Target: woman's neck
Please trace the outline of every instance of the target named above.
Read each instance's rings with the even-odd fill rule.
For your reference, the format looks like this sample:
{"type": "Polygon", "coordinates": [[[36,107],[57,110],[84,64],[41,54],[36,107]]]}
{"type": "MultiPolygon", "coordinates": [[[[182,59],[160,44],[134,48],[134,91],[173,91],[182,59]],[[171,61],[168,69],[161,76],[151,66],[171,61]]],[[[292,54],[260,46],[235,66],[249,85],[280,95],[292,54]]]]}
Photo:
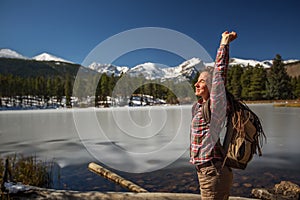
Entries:
{"type": "Polygon", "coordinates": [[[206,98],[202,97],[197,101],[200,103],[205,103],[209,98],[210,97],[206,98]]]}
{"type": "Polygon", "coordinates": [[[205,103],[209,98],[209,96],[202,96],[202,102],[205,103]]]}

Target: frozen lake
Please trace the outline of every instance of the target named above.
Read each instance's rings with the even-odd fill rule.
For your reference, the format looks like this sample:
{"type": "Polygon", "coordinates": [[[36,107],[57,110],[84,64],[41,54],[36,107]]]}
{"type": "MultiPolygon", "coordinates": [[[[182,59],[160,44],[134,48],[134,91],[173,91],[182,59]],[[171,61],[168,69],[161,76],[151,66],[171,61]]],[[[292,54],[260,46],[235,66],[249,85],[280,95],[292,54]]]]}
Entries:
{"type": "MultiPolygon", "coordinates": [[[[191,166],[188,162],[189,152],[189,129],[191,117],[191,105],[184,106],[131,107],[97,109],[93,108],[81,109],[9,111],[0,111],[0,153],[2,157],[9,154],[20,153],[27,155],[35,155],[43,160],[54,160],[62,168],[80,165],[86,166],[91,161],[104,164],[113,169],[123,172],[135,173],[150,172],[171,168],[191,166]]],[[[263,145],[263,157],[255,156],[253,161],[249,164],[249,168],[262,169],[266,167],[275,169],[282,173],[289,169],[299,174],[299,164],[300,150],[299,146],[300,136],[300,108],[276,108],[271,104],[249,105],[262,120],[264,130],[267,136],[267,143],[263,145]]]]}

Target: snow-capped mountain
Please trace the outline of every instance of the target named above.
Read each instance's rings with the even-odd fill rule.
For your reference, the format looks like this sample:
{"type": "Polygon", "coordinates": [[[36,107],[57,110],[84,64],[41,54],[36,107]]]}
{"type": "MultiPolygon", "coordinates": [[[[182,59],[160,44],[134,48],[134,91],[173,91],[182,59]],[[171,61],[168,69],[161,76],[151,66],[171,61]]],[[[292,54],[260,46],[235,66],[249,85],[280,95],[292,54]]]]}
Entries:
{"type": "Polygon", "coordinates": [[[64,59],[58,57],[50,54],[48,53],[43,53],[39,55],[35,56],[31,58],[24,56],[13,50],[9,49],[3,49],[5,48],[1,49],[0,50],[0,58],[7,58],[22,59],[31,60],[29,59],[40,61],[55,61],[71,63],[73,62],[69,61],[68,61],[64,59]]]}
{"type": "Polygon", "coordinates": [[[125,73],[130,69],[127,67],[121,67],[110,64],[105,64],[97,63],[93,62],[95,63],[90,64],[88,68],[89,68],[96,71],[100,73],[107,73],[105,74],[110,75],[114,74],[116,76],[120,76],[122,72],[123,73],[125,73]]]}
{"type": "Polygon", "coordinates": [[[133,77],[137,77],[142,74],[147,80],[162,79],[183,78],[193,78],[197,73],[200,69],[205,67],[203,61],[198,58],[193,58],[186,61],[179,65],[180,66],[171,67],[161,64],[148,62],[141,64],[131,68],[127,67],[120,67],[110,64],[105,64],[93,63],[87,67],[97,71],[100,73],[105,73],[109,75],[114,74],[117,76],[122,73],[126,73],[133,77]]]}
{"type": "MultiPolygon", "coordinates": [[[[157,79],[161,79],[163,80],[176,78],[178,80],[184,80],[194,78],[197,73],[205,68],[214,66],[214,62],[210,63],[205,63],[198,58],[193,58],[186,61],[179,65],[174,67],[170,67],[160,64],[148,62],[143,64],[140,64],[132,68],[126,67],[127,66],[120,67],[110,64],[106,64],[92,63],[88,68],[95,70],[101,73],[105,73],[109,75],[114,74],[117,76],[122,73],[126,73],[131,76],[136,77],[142,74],[146,79],[150,80],[157,79]]],[[[240,65],[245,67],[249,65],[253,66],[260,65],[266,68],[270,68],[272,65],[272,60],[259,61],[255,60],[235,58],[230,58],[230,66],[236,65],[240,65]]],[[[284,64],[300,61],[298,60],[287,60],[282,62],[286,63],[284,64]]]]}
{"type": "Polygon", "coordinates": [[[164,65],[155,63],[147,62],[148,63],[141,64],[134,67],[128,70],[128,72],[127,72],[130,76],[137,77],[141,74],[148,79],[152,80],[155,79],[160,79],[166,76],[164,69],[166,66],[164,65]]]}
{"type": "Polygon", "coordinates": [[[253,66],[260,65],[264,67],[264,68],[268,68],[272,65],[272,61],[261,61],[253,60],[243,59],[235,58],[231,58],[230,61],[230,65],[239,65],[244,66],[244,67],[249,65],[253,66]]]}
{"type": "MultiPolygon", "coordinates": [[[[177,66],[166,66],[162,64],[147,62],[143,64],[140,64],[134,67],[130,68],[126,66],[117,66],[110,64],[92,63],[87,67],[100,73],[105,73],[108,75],[114,74],[115,76],[119,76],[123,73],[127,73],[128,75],[138,77],[141,73],[147,80],[160,79],[164,80],[176,78],[176,80],[184,80],[194,78],[197,73],[206,67],[210,67],[214,66],[214,62],[210,63],[204,63],[201,59],[197,58],[192,58],[182,63],[177,66]]],[[[29,58],[20,54],[13,50],[9,49],[0,49],[0,57],[8,58],[23,59],[31,59],[39,61],[52,61],[72,63],[71,62],[48,53],[43,53],[32,58],[29,58]]],[[[266,68],[272,67],[273,60],[267,60],[261,61],[248,59],[234,58],[230,58],[230,62],[229,65],[240,65],[245,67],[249,65],[253,66],[260,65],[266,68]]],[[[299,62],[299,60],[292,59],[290,60],[284,60],[283,63],[287,64],[295,62],[299,62]]]]}
{"type": "Polygon", "coordinates": [[[171,70],[171,74],[168,76],[172,78],[172,74],[174,78],[182,75],[183,76],[189,78],[193,78],[197,73],[197,72],[202,70],[205,69],[207,65],[204,62],[198,58],[193,58],[191,59],[186,61],[179,65],[179,66],[167,69],[166,70],[170,72],[171,70]],[[173,69],[173,73],[172,71],[173,69]]]}
{"type": "MultiPolygon", "coordinates": [[[[249,65],[253,66],[260,65],[264,67],[265,68],[270,68],[272,66],[273,62],[273,60],[268,60],[260,61],[248,59],[232,58],[230,60],[230,64],[228,65],[240,65],[245,67],[249,65]]],[[[283,63],[286,64],[296,62],[300,60],[291,59],[289,60],[284,60],[283,63]]]]}
{"type": "Polygon", "coordinates": [[[55,56],[48,53],[44,53],[40,54],[36,56],[35,55],[32,59],[34,60],[41,61],[57,61],[62,62],[73,63],[71,62],[66,60],[55,56]]]}
{"type": "Polygon", "coordinates": [[[10,49],[0,49],[0,57],[7,58],[23,59],[30,59],[18,53],[17,52],[10,49]]]}

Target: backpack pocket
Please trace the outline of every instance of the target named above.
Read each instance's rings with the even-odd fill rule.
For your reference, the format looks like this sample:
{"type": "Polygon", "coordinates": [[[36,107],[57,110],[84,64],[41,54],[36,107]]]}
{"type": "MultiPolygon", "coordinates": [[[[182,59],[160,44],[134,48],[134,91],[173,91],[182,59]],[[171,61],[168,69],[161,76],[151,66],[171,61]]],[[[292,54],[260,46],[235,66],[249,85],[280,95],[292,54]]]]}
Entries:
{"type": "Polygon", "coordinates": [[[242,164],[246,164],[251,160],[253,156],[252,151],[252,142],[249,141],[244,138],[240,137],[239,137],[235,139],[235,143],[230,144],[227,155],[227,159],[232,160],[242,164]]]}

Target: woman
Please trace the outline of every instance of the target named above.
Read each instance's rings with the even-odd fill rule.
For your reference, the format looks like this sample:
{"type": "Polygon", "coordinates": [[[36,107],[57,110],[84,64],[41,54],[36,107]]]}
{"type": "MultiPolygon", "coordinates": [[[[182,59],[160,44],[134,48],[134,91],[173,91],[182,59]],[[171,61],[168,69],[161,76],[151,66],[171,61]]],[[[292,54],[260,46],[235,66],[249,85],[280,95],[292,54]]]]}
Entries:
{"type": "Polygon", "coordinates": [[[229,43],[236,39],[237,35],[234,31],[230,33],[227,31],[222,34],[220,46],[217,53],[213,75],[207,71],[203,72],[199,75],[198,81],[194,85],[196,89],[195,92],[196,96],[201,97],[199,101],[193,106],[191,126],[190,134],[191,138],[190,151],[190,162],[196,166],[200,186],[201,198],[202,200],[209,199],[228,199],[233,177],[232,170],[226,166],[222,166],[223,161],[219,137],[220,132],[226,116],[226,107],[227,107],[225,91],[226,77],[229,59],[229,43]],[[206,113],[202,112],[203,106],[210,106],[211,113],[206,113]],[[210,121],[208,121],[206,115],[209,115],[210,121]]]}

